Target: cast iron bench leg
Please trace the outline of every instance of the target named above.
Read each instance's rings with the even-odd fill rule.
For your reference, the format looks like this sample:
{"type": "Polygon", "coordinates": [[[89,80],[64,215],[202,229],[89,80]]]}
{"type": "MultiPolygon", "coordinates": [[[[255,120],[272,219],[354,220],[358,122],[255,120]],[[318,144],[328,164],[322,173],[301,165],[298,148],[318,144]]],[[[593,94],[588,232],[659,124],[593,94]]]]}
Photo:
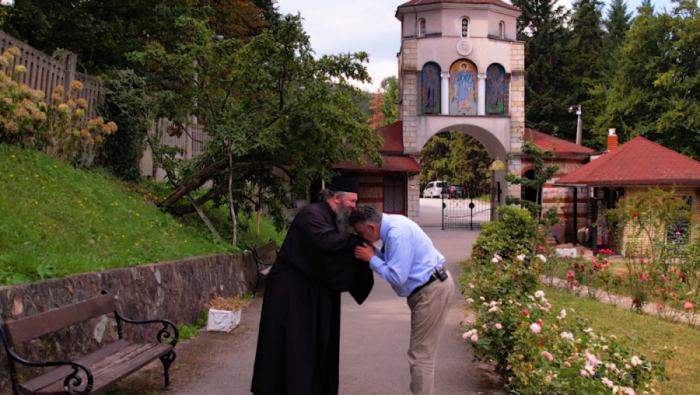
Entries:
{"type": "Polygon", "coordinates": [[[174,351],[171,351],[166,354],[160,357],[160,359],[164,367],[164,378],[165,384],[162,390],[172,390],[172,387],[170,385],[169,368],[176,358],[176,355],[174,351]]]}

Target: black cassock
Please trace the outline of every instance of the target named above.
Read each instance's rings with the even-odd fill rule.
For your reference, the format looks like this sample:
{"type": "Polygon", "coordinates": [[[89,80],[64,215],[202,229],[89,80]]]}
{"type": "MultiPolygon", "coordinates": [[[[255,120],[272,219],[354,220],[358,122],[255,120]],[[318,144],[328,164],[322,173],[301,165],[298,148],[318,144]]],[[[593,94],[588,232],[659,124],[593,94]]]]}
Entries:
{"type": "Polygon", "coordinates": [[[253,379],[251,390],[255,395],[337,395],[339,380],[339,359],[341,292],[349,291],[358,304],[362,304],[371,291],[374,283],[373,274],[368,264],[354,258],[354,247],[362,244],[362,240],[356,236],[338,231],[334,213],[328,203],[322,202],[305,207],[297,214],[288,231],[277,260],[268,275],[263,302],[253,379]]]}

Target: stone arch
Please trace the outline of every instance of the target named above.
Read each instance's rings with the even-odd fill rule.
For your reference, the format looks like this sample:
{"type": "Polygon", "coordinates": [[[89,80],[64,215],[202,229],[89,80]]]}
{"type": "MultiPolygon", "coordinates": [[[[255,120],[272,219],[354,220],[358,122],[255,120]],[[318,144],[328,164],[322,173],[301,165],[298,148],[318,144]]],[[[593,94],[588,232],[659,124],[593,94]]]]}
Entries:
{"type": "Polygon", "coordinates": [[[421,113],[426,114],[440,114],[441,110],[441,68],[436,62],[428,62],[422,67],[421,80],[421,113]]]}
{"type": "Polygon", "coordinates": [[[503,115],[506,113],[507,83],[507,78],[504,67],[497,63],[493,63],[487,68],[486,77],[486,90],[485,111],[486,115],[503,115]]]}
{"type": "MultiPolygon", "coordinates": [[[[492,162],[496,160],[507,162],[507,156],[510,151],[510,133],[509,122],[506,126],[503,122],[487,122],[498,120],[487,117],[480,117],[469,123],[456,123],[454,117],[429,117],[436,119],[431,119],[418,130],[422,130],[418,137],[418,144],[419,152],[423,149],[430,138],[439,133],[447,131],[459,131],[467,134],[473,137],[481,143],[488,152],[492,162]]],[[[494,181],[499,182],[502,190],[500,204],[504,206],[507,187],[505,179],[506,170],[494,171],[494,181]]]]}
{"type": "Polygon", "coordinates": [[[478,115],[478,100],[477,96],[478,88],[478,84],[477,80],[478,72],[476,65],[471,60],[465,59],[461,59],[454,62],[451,66],[449,72],[449,115],[478,115]]]}

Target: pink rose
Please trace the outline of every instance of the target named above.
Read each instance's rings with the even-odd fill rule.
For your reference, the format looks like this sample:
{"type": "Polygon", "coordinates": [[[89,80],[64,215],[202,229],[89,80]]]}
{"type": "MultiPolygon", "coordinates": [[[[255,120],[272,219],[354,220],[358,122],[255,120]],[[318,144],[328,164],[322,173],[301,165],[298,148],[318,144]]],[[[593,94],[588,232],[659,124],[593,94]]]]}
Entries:
{"type": "Polygon", "coordinates": [[[472,335],[470,339],[473,342],[477,342],[478,340],[478,336],[476,335],[472,335]]]}
{"type": "Polygon", "coordinates": [[[564,365],[567,367],[571,367],[571,364],[568,362],[564,362],[564,365]]]}
{"type": "Polygon", "coordinates": [[[540,354],[549,360],[550,361],[554,360],[552,354],[546,351],[544,351],[540,354]]]}
{"type": "Polygon", "coordinates": [[[535,323],[534,323],[530,325],[530,329],[533,333],[537,334],[541,332],[541,326],[535,323]]]}
{"type": "Polygon", "coordinates": [[[688,301],[686,301],[685,300],[683,308],[684,307],[686,309],[692,309],[694,308],[693,304],[688,301]]]}
{"type": "Polygon", "coordinates": [[[496,329],[500,330],[501,328],[502,330],[502,325],[500,323],[496,323],[498,324],[495,324],[496,329]]]}
{"type": "Polygon", "coordinates": [[[526,317],[527,315],[528,317],[529,313],[527,309],[523,309],[522,312],[526,317]]]}

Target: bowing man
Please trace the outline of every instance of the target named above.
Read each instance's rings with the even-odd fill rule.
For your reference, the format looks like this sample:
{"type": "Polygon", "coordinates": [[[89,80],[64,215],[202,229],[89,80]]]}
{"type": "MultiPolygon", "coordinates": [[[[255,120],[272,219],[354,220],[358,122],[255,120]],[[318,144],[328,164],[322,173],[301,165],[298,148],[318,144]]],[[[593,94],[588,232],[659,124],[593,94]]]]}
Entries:
{"type": "Polygon", "coordinates": [[[368,206],[360,206],[351,213],[350,222],[359,236],[372,243],[382,239],[384,247],[380,250],[368,244],[356,247],[354,256],[368,263],[372,269],[388,282],[399,296],[407,298],[407,303],[411,311],[411,331],[408,358],[411,379],[410,390],[412,395],[434,395],[434,369],[438,345],[445,322],[452,303],[456,287],[454,281],[444,265],[445,259],[435,248],[431,240],[417,224],[403,215],[383,214],[368,206]]]}

